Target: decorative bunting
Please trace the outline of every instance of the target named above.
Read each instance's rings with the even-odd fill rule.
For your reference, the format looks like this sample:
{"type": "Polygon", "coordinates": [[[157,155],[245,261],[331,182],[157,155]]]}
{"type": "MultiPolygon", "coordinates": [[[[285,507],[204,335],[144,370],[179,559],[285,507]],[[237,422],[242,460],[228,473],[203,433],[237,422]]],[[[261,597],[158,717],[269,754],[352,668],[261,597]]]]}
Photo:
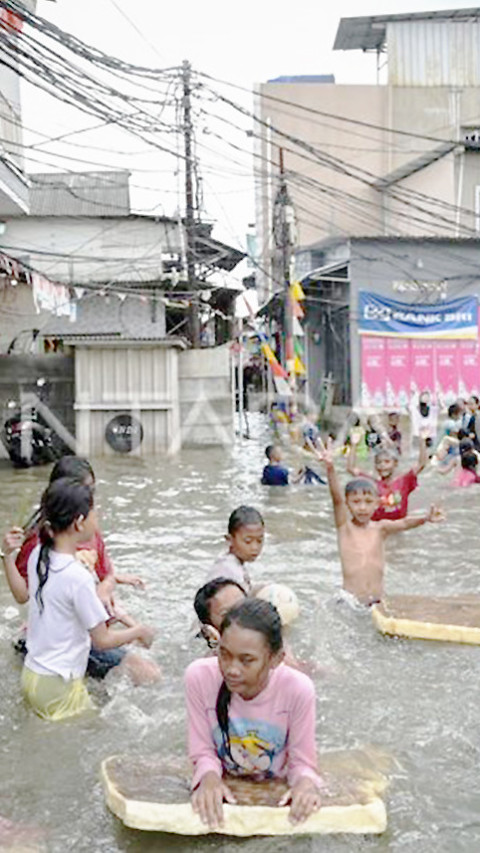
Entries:
{"type": "Polygon", "coordinates": [[[301,359],[297,356],[296,355],[294,362],[294,368],[293,368],[296,375],[301,376],[307,375],[306,374],[306,370],[304,365],[301,359]]]}
{"type": "Polygon", "coordinates": [[[305,299],[305,294],[301,285],[299,281],[294,281],[290,286],[290,294],[292,298],[298,301],[301,301],[305,299]]]}

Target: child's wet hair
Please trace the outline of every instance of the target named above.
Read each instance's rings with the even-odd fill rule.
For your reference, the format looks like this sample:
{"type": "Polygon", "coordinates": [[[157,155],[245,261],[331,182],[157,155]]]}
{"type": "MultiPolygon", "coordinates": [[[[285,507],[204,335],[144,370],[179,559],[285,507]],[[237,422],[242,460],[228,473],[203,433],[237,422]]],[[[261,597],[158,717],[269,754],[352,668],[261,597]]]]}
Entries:
{"type": "Polygon", "coordinates": [[[248,525],[255,525],[260,524],[264,527],[264,521],[260,512],[251,506],[241,505],[231,513],[228,523],[228,534],[233,535],[240,529],[248,525]]]}
{"type": "Polygon", "coordinates": [[[376,462],[379,458],[383,456],[398,462],[399,458],[398,450],[394,447],[388,446],[379,446],[374,452],[374,462],[376,462]]]}
{"type": "Polygon", "coordinates": [[[265,454],[268,460],[271,461],[272,455],[275,448],[275,445],[271,445],[273,444],[267,446],[265,450],[265,454]]]}
{"type": "Polygon", "coordinates": [[[478,463],[478,457],[477,453],[473,450],[468,450],[461,454],[461,468],[471,471],[476,471],[478,463]]]}
{"type": "Polygon", "coordinates": [[[51,472],[49,482],[52,483],[61,478],[71,478],[83,482],[90,477],[95,482],[95,476],[92,467],[86,458],[80,457],[73,455],[66,455],[57,460],[51,472]]]}
{"type": "Polygon", "coordinates": [[[452,403],[448,408],[448,412],[447,412],[449,420],[450,419],[454,419],[454,420],[459,417],[461,413],[461,409],[458,403],[452,403]]]}
{"type": "Polygon", "coordinates": [[[360,492],[374,495],[377,499],[378,493],[375,483],[373,481],[363,477],[359,477],[351,480],[345,485],[345,497],[355,492],[360,492]]]}
{"type": "Polygon", "coordinates": [[[208,582],[197,591],[194,601],[194,609],[199,620],[204,624],[211,624],[210,609],[210,602],[218,592],[228,586],[233,586],[237,588],[245,595],[244,591],[241,585],[232,579],[222,577],[218,577],[208,582]]]}
{"type": "Polygon", "coordinates": [[[50,484],[43,494],[41,502],[40,551],[36,569],[38,578],[38,586],[35,596],[41,612],[43,608],[43,589],[48,579],[50,564],[50,551],[54,543],[54,535],[66,531],[80,517],[86,518],[93,507],[93,493],[90,487],[81,483],[78,479],[63,477],[50,484]]]}
{"type": "MultiPolygon", "coordinates": [[[[220,630],[221,636],[233,624],[246,629],[256,631],[262,634],[272,654],[276,654],[282,651],[283,647],[282,626],[280,616],[277,610],[270,602],[255,598],[248,598],[229,610],[223,619],[220,630]]],[[[231,692],[223,680],[217,696],[216,709],[217,720],[222,734],[223,746],[227,754],[231,757],[229,730],[229,706],[231,698],[231,692]]]]}

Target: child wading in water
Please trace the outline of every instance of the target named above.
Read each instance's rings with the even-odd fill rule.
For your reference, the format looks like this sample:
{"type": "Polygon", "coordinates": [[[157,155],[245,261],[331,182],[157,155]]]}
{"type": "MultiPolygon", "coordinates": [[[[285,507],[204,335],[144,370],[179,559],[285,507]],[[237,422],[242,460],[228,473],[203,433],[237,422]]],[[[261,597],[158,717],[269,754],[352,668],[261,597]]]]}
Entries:
{"type": "Polygon", "coordinates": [[[289,473],[287,468],[282,465],[282,453],[281,448],[277,445],[268,445],[265,451],[265,454],[268,460],[268,464],[264,467],[261,480],[261,485],[276,486],[285,486],[289,485],[289,473]]]}
{"type": "Polygon", "coordinates": [[[16,527],[6,535],[3,544],[5,574],[14,597],[20,604],[29,601],[27,637],[27,654],[22,673],[22,686],[25,697],[39,716],[51,720],[61,720],[94,707],[83,680],[85,674],[91,641],[100,649],[111,649],[137,640],[147,647],[152,644],[154,631],[143,625],[117,630],[107,627],[109,616],[96,593],[92,576],[76,558],[76,552],[80,544],[91,539],[96,531],[96,520],[91,489],[75,480],[63,478],[50,485],[42,497],[40,540],[28,560],[28,586],[16,567],[13,555],[22,543],[23,531],[16,527]]]}
{"type": "Polygon", "coordinates": [[[199,659],[188,667],[185,678],[190,758],[193,764],[192,807],[212,829],[223,823],[223,801],[235,802],[233,795],[223,780],[224,773],[261,780],[286,777],[290,790],[277,805],[285,805],[291,800],[290,819],[295,823],[304,820],[321,805],[320,792],[321,782],[316,769],[315,722],[315,696],[313,684],[308,677],[284,664],[281,622],[277,611],[270,603],[257,599],[247,599],[227,613],[221,625],[218,657],[199,659]]]}
{"type": "Polygon", "coordinates": [[[419,517],[407,517],[395,520],[374,520],[379,501],[375,484],[371,479],[357,478],[348,482],[343,496],[333,462],[333,450],[330,442],[318,455],[325,463],[333,505],[343,577],[343,588],[363,604],[370,605],[381,600],[384,592],[385,546],[386,538],[390,535],[418,527],[428,522],[439,522],[444,520],[444,513],[433,505],[427,515],[419,517]]]}
{"type": "MultiPolygon", "coordinates": [[[[76,553],[76,559],[94,573],[97,594],[112,619],[116,619],[127,627],[132,627],[137,623],[117,605],[114,594],[115,585],[119,583],[132,585],[136,587],[144,587],[143,581],[137,575],[116,575],[102,536],[97,527],[90,541],[82,542],[76,553]]],[[[96,649],[92,644],[88,658],[87,674],[96,678],[104,678],[114,667],[121,667],[122,671],[126,672],[135,684],[151,683],[158,680],[161,674],[159,667],[152,661],[144,658],[130,649],[121,647],[105,650],[96,649]]],[[[95,490],[95,477],[93,469],[87,459],[75,456],[64,456],[55,463],[50,475],[49,484],[64,477],[75,479],[95,490]]],[[[16,558],[16,567],[28,585],[28,560],[34,548],[39,542],[39,530],[41,519],[41,513],[39,508],[25,530],[25,538],[16,558]]],[[[17,641],[15,648],[23,654],[26,652],[26,644],[23,637],[17,641]]]]}
{"type": "Polygon", "coordinates": [[[201,625],[200,633],[207,642],[209,648],[216,649],[219,641],[221,624],[227,612],[233,607],[245,599],[245,593],[242,587],[235,581],[221,577],[210,581],[197,591],[194,601],[194,608],[201,625]]]}
{"type": "MultiPolygon", "coordinates": [[[[379,497],[379,502],[373,516],[374,522],[384,519],[395,520],[404,518],[408,512],[408,501],[410,493],[418,486],[417,476],[425,467],[428,461],[428,453],[425,440],[421,438],[418,461],[410,470],[401,475],[397,475],[398,451],[392,442],[387,446],[379,445],[375,451],[374,462],[378,477],[375,481],[379,497]]],[[[347,464],[347,471],[355,477],[369,478],[372,476],[367,472],[359,470],[356,466],[356,458],[355,443],[352,443],[352,451],[347,464]]]]}
{"type": "Polygon", "coordinates": [[[231,513],[228,523],[228,532],[226,538],[230,549],[227,554],[217,559],[206,578],[206,582],[221,577],[236,581],[244,590],[246,594],[250,594],[252,586],[250,576],[245,564],[250,563],[257,559],[262,550],[264,539],[264,522],[262,516],[255,508],[242,505],[231,513]]]}

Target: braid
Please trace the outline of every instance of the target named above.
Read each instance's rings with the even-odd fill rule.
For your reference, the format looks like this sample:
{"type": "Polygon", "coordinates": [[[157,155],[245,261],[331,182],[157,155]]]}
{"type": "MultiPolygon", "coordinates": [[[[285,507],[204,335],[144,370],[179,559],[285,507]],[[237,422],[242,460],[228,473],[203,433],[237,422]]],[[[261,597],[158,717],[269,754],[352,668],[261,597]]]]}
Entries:
{"type": "MultiPolygon", "coordinates": [[[[281,619],[276,608],[268,602],[260,599],[247,599],[243,601],[228,611],[223,620],[220,631],[221,636],[230,625],[234,624],[247,629],[257,631],[263,635],[272,655],[280,653],[283,647],[281,619]]],[[[234,761],[231,752],[229,729],[229,707],[232,693],[223,679],[217,696],[216,707],[216,714],[222,737],[222,745],[227,755],[234,761]]]]}
{"type": "Polygon", "coordinates": [[[229,707],[231,699],[231,692],[223,679],[217,696],[216,709],[217,720],[222,734],[222,745],[227,755],[232,758],[231,752],[229,730],[229,707]]]}
{"type": "Polygon", "coordinates": [[[43,594],[43,590],[48,578],[50,566],[50,549],[53,541],[45,536],[45,541],[42,542],[36,568],[38,580],[38,585],[35,596],[40,612],[43,612],[44,607],[43,594]]]}

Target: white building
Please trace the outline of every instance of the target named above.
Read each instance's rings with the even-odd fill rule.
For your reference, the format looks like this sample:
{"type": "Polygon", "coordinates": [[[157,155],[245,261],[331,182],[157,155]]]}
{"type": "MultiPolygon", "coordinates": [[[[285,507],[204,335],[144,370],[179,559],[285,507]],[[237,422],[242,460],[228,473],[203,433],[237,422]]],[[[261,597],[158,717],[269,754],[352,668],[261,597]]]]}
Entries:
{"type": "MultiPolygon", "coordinates": [[[[22,124],[20,94],[20,79],[15,70],[14,60],[9,59],[10,68],[5,64],[0,65],[0,207],[8,215],[28,214],[28,180],[23,171],[22,148],[22,124]]],[[[22,28],[22,22],[19,16],[3,8],[0,11],[0,25],[7,33],[9,38],[16,38],[15,34],[22,28]]],[[[36,0],[24,0],[23,5],[30,11],[35,11],[36,0]]]]}
{"type": "Polygon", "coordinates": [[[325,78],[282,78],[257,86],[258,113],[265,124],[255,131],[260,135],[258,152],[264,157],[257,172],[257,228],[263,252],[259,265],[268,275],[259,274],[265,297],[273,290],[268,278],[274,252],[271,243],[274,199],[278,188],[278,170],[270,164],[279,162],[279,148],[283,149],[286,182],[297,212],[298,246],[305,247],[324,239],[357,236],[472,237],[480,232],[480,7],[447,11],[369,16],[341,19],[333,48],[377,53],[380,80],[377,85],[338,85],[325,78]]]}

